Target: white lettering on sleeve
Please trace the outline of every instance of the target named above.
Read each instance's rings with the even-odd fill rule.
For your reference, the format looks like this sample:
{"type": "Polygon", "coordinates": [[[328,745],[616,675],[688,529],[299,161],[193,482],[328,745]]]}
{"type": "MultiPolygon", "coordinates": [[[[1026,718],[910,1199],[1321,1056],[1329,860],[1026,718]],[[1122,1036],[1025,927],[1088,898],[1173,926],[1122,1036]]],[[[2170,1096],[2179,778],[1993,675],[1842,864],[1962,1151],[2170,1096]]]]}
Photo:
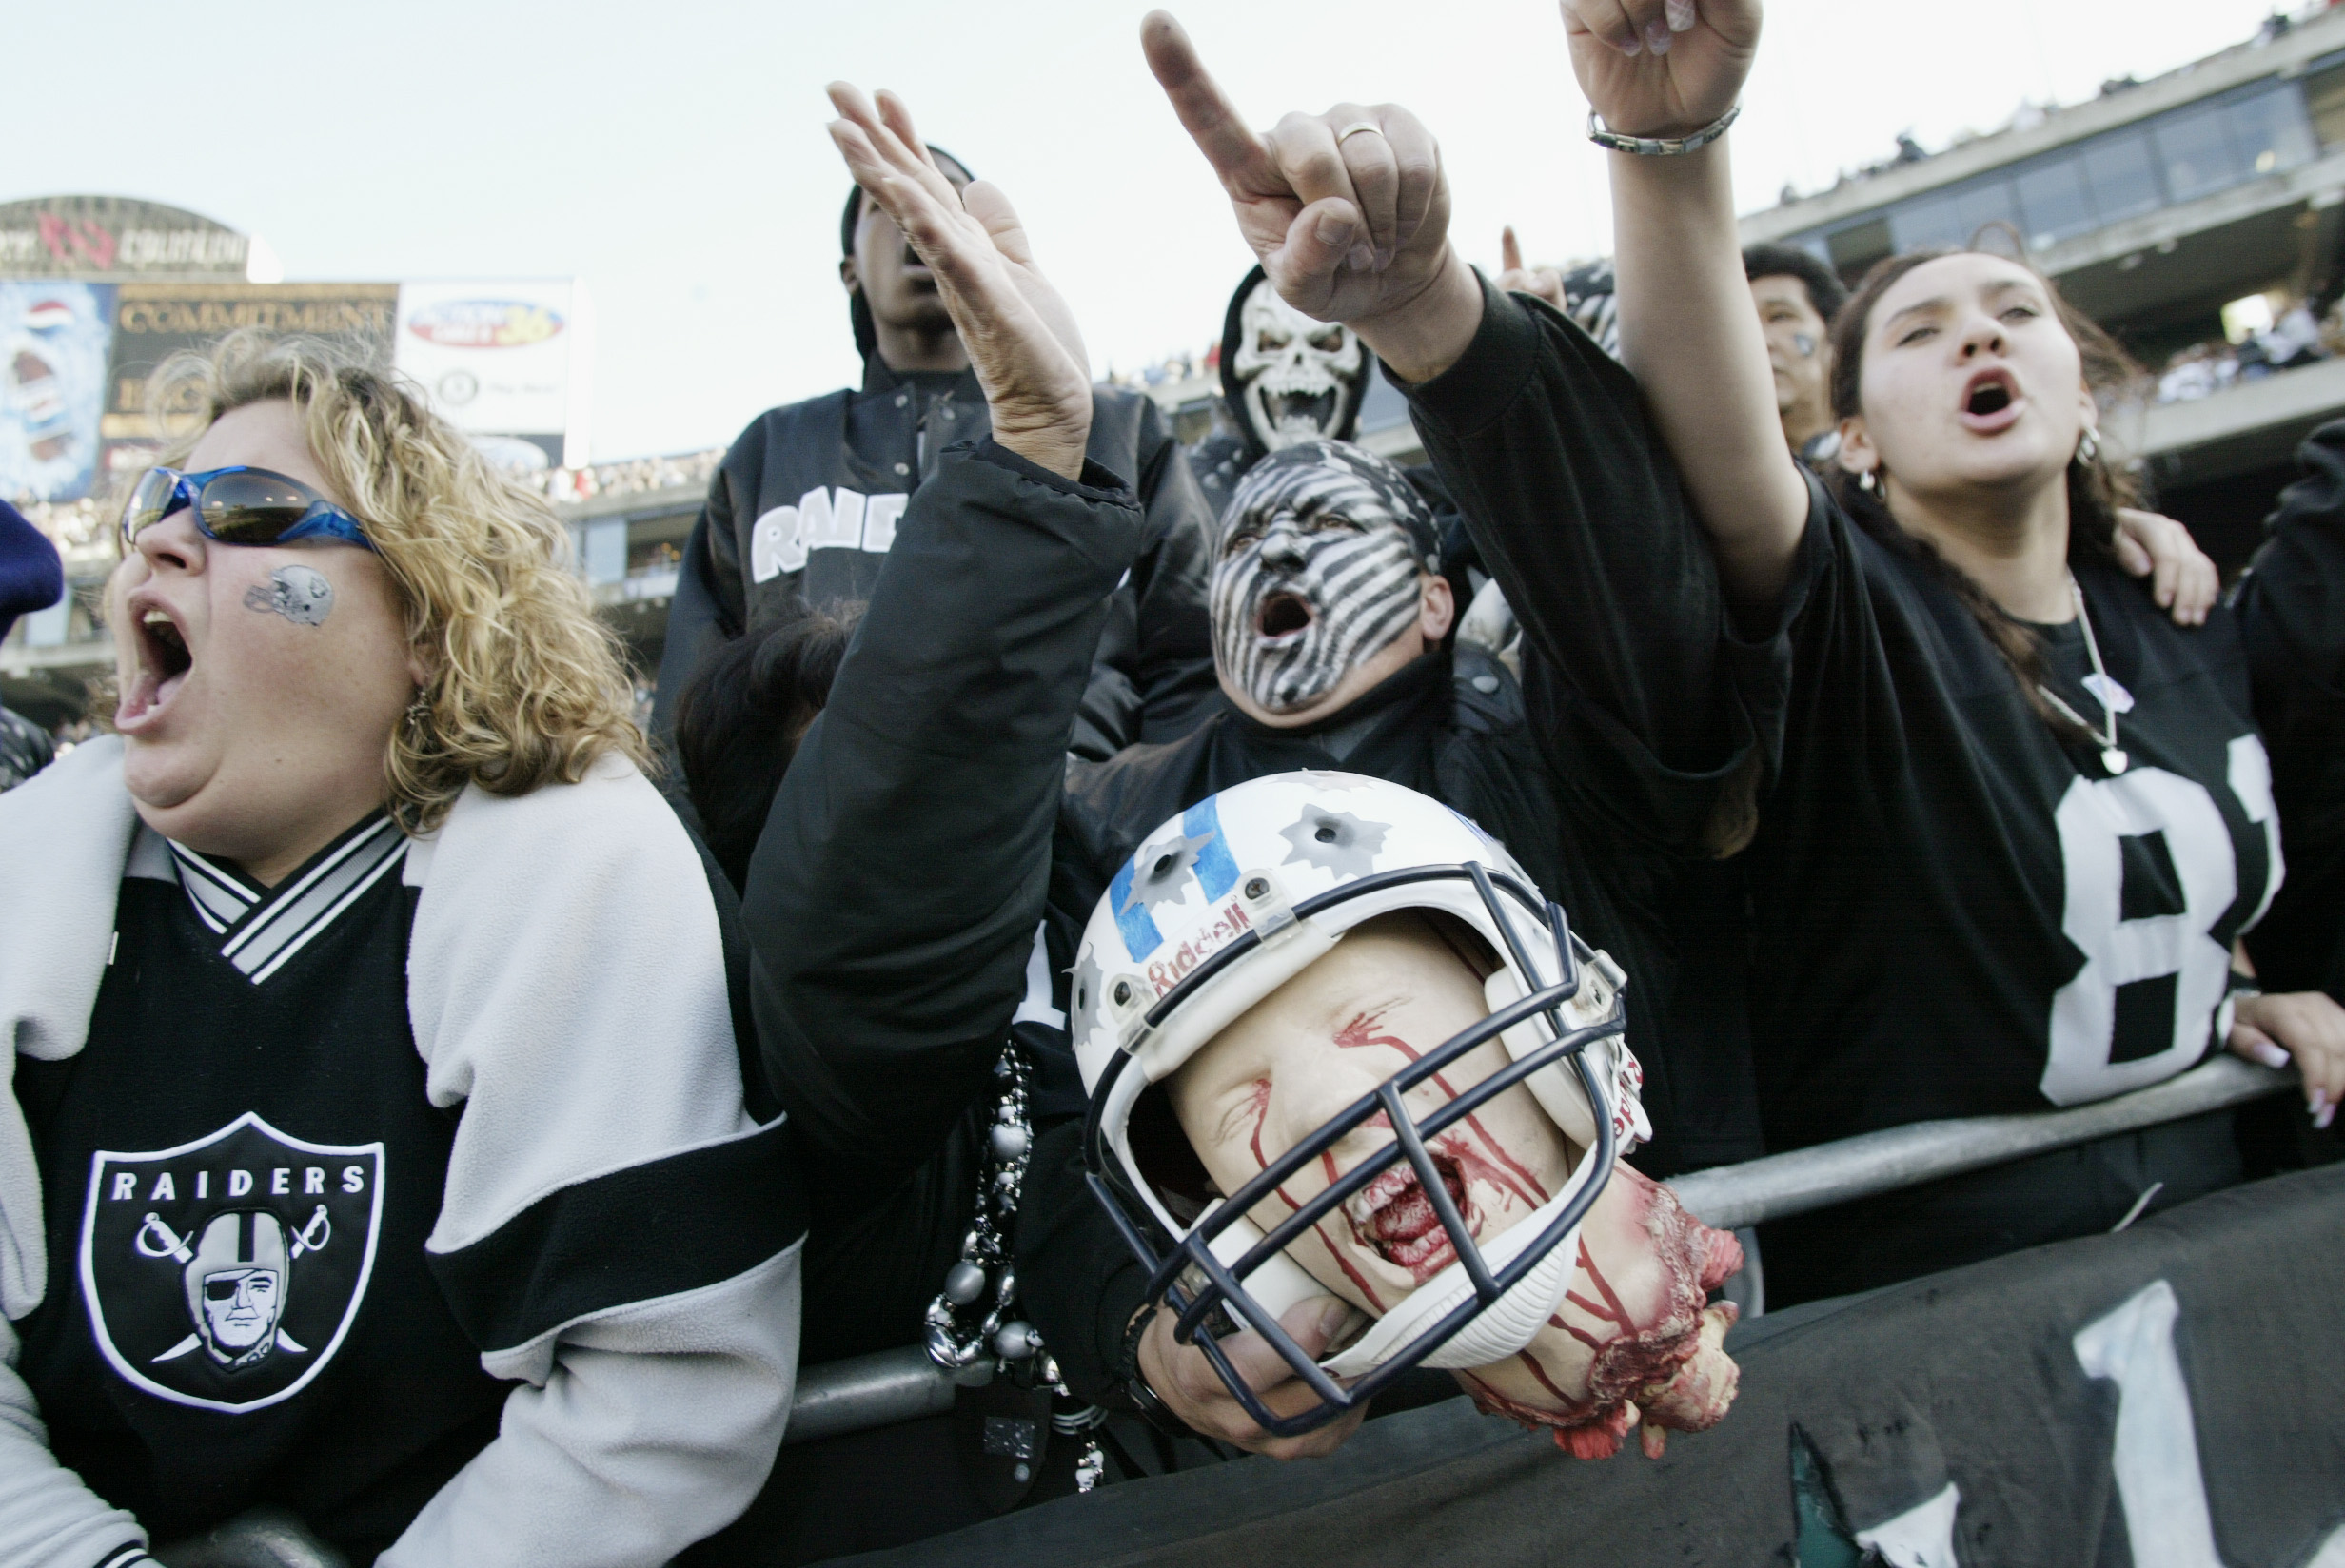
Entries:
{"type": "Polygon", "coordinates": [[[113,1178],[110,1201],[123,1201],[136,1197],[136,1175],[130,1172],[116,1172],[113,1178]]]}

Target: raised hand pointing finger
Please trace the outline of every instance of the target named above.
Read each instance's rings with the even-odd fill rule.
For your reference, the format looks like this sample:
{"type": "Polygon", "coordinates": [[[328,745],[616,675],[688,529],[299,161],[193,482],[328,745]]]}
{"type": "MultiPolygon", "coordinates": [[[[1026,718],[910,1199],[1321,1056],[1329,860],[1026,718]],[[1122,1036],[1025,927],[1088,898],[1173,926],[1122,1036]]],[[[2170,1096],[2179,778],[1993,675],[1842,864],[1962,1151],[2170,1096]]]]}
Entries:
{"type": "Polygon", "coordinates": [[[1413,378],[1436,372],[1461,353],[1481,315],[1479,285],[1447,243],[1448,202],[1437,145],[1416,118],[1397,106],[1341,104],[1319,115],[1290,113],[1266,137],[1248,128],[1238,108],[1210,75],[1180,24],[1159,10],[1142,23],[1143,49],[1176,115],[1207,159],[1230,200],[1240,230],[1279,294],[1293,307],[1319,320],[1350,323],[1400,374],[1413,378]]]}

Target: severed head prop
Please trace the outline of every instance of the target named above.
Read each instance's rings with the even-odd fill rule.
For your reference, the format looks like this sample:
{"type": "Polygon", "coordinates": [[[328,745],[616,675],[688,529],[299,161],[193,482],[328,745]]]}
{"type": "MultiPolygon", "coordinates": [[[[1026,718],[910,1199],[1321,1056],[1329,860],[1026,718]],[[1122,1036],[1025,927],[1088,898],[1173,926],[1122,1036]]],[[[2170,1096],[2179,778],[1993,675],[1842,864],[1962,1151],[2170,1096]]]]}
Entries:
{"type": "Polygon", "coordinates": [[[1246,473],[1221,520],[1210,595],[1216,664],[1222,676],[1269,713],[1281,714],[1308,707],[1333,690],[1350,671],[1391,643],[1419,615],[1422,577],[1440,571],[1437,526],[1424,498],[1396,467],[1364,449],[1338,441],[1310,441],[1272,453],[1246,473]]]}
{"type": "Polygon", "coordinates": [[[1194,806],[1146,840],[1094,911],[1077,954],[1072,1030],[1091,1106],[1084,1145],[1089,1184],[1151,1275],[1150,1292],[1265,1431],[1289,1437],[1338,1419],[1416,1364],[1449,1369],[1483,1408],[1552,1432],[1567,1453],[1608,1456],[1641,1420],[1646,1452],[1658,1454],[1666,1428],[1706,1429],[1725,1414],[1738,1378],[1721,1344],[1735,1309],[1705,1299],[1742,1261],[1732,1236],[1708,1229],[1619,1159],[1649,1130],[1637,1098],[1643,1075],[1623,1036],[1625,976],[1579,935],[1500,845],[1441,803],[1388,782],[1337,773],[1297,773],[1252,780],[1194,806]],[[1237,1376],[1220,1342],[1242,1331],[1261,1334],[1319,1402],[1280,1418],[1237,1376]],[[1278,1324],[1297,1303],[1332,1296],[1351,1312],[1315,1362],[1278,1324]]]}
{"type": "Polygon", "coordinates": [[[1225,398],[1251,454],[1273,451],[1309,440],[1350,440],[1373,366],[1369,351],[1350,327],[1307,317],[1283,301],[1258,265],[1248,274],[1232,300],[1224,323],[1222,374],[1225,398]]]}

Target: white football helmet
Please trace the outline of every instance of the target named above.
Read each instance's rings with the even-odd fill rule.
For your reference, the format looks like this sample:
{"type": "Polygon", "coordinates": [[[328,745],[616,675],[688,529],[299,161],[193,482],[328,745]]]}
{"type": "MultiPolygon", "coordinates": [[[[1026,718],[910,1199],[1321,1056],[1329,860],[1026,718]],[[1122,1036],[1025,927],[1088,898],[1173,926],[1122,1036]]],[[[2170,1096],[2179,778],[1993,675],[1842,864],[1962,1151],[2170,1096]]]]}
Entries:
{"type": "Polygon", "coordinates": [[[1562,1304],[1577,1255],[1577,1228],[1622,1154],[1650,1134],[1638,1097],[1643,1073],[1625,1044],[1621,970],[1580,939],[1499,842],[1446,805],[1393,783],[1334,772],[1300,772],[1254,779],[1197,804],[1153,833],[1115,876],[1086,928],[1074,965],[1071,1033],[1090,1104],[1085,1144],[1088,1182],[1152,1276],[1149,1295],[1178,1314],[1177,1338],[1202,1347],[1233,1395],[1268,1432],[1292,1436],[1333,1421],[1416,1364],[1470,1368],[1521,1351],[1562,1304]],[[1131,1132],[1141,1095],[1364,921],[1412,908],[1450,915],[1476,932],[1500,964],[1484,984],[1491,1014],[1405,1068],[1286,1152],[1237,1192],[1198,1208],[1151,1174],[1131,1132]],[[1282,1248],[1400,1159],[1410,1161],[1455,1249],[1456,1259],[1350,1343],[1314,1363],[1278,1325],[1279,1315],[1302,1299],[1330,1293],[1282,1248]],[[1583,1154],[1564,1187],[1530,1216],[1479,1245],[1448,1199],[1424,1143],[1519,1081],[1583,1154]],[[1277,1186],[1353,1130],[1389,1113],[1394,1138],[1265,1235],[1245,1217],[1277,1186]],[[1321,1404],[1293,1417],[1276,1418],[1233,1371],[1213,1341],[1242,1325],[1261,1333],[1320,1397],[1321,1404]],[[1496,1034],[1512,1064],[1429,1113],[1405,1111],[1399,1096],[1496,1034]]]}

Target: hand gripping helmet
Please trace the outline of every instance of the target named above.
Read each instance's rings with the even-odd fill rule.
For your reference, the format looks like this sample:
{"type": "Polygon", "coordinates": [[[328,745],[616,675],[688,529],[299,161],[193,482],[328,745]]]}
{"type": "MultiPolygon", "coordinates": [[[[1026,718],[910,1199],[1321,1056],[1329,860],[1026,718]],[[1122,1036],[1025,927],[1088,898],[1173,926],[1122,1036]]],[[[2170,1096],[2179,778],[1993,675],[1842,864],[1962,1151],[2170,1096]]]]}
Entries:
{"type": "Polygon", "coordinates": [[[1607,956],[1589,948],[1502,847],[1469,820],[1430,798],[1391,783],[1340,773],[1302,772],[1259,778],[1217,794],[1159,828],[1116,874],[1086,928],[1074,970],[1072,1035],[1090,1102],[1085,1143],[1088,1183],[1151,1276],[1149,1296],[1177,1314],[1176,1338],[1198,1346],[1254,1421],[1277,1436],[1305,1433],[1363,1403],[1409,1368],[1488,1365],[1524,1348],[1561,1306],[1577,1258],[1577,1229],[1624,1152],[1650,1133],[1636,1095],[1643,1076],[1624,1039],[1623,974],[1607,956]],[[1133,1136],[1134,1105],[1227,1027],[1370,918],[1409,910],[1438,911],[1469,926],[1499,963],[1484,984],[1490,1015],[1408,1065],[1331,1118],[1224,1200],[1186,1201],[1148,1168],[1151,1140],[1133,1136]],[[1296,1302],[1329,1292],[1283,1249],[1400,1160],[1409,1161],[1454,1249],[1455,1259],[1349,1343],[1315,1363],[1278,1324],[1296,1302]],[[1486,1245],[1475,1242],[1426,1148],[1428,1141],[1519,1083],[1584,1153],[1560,1192],[1486,1245]],[[1264,1235],[1247,1217],[1280,1183],[1378,1118],[1389,1118],[1392,1138],[1264,1235]],[[1276,1417],[1233,1370],[1215,1340],[1243,1326],[1260,1333],[1320,1401],[1292,1417],[1276,1417]],[[1408,1109],[1405,1094],[1495,1035],[1510,1064],[1431,1111],[1408,1109]]]}

